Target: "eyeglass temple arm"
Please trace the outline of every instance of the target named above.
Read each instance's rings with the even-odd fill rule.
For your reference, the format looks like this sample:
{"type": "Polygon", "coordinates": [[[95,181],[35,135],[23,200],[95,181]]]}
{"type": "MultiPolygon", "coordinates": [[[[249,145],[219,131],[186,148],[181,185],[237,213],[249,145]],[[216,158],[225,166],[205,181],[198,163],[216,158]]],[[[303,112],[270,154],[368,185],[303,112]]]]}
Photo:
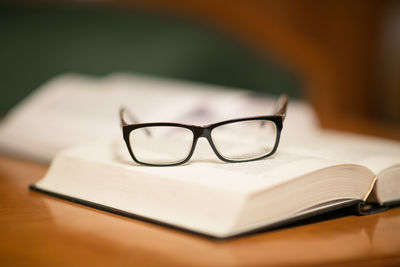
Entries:
{"type": "MultiPolygon", "coordinates": [[[[134,124],[139,124],[139,122],[136,118],[129,110],[124,107],[121,107],[119,111],[120,121],[121,128],[123,126],[129,125],[125,119],[124,116],[125,113],[128,117],[130,121],[131,120],[134,124]]],[[[146,128],[143,129],[146,131],[147,136],[151,136],[151,135],[150,131],[146,128]]]]}
{"type": "Polygon", "coordinates": [[[140,123],[139,122],[131,112],[129,112],[129,110],[124,107],[121,107],[119,111],[120,120],[121,126],[125,126],[130,124],[125,120],[125,113],[126,115],[132,123],[136,124],[140,123]]]}
{"type": "Polygon", "coordinates": [[[283,121],[284,121],[286,117],[286,113],[288,102],[288,97],[286,94],[282,94],[277,101],[275,106],[274,113],[276,115],[281,116],[283,121]]]}

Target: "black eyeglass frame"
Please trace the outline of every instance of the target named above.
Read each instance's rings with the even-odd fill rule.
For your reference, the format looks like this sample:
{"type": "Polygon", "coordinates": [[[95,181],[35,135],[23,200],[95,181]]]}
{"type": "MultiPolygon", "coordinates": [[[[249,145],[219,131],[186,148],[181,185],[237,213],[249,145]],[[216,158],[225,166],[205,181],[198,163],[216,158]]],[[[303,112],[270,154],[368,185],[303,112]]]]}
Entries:
{"type": "Polygon", "coordinates": [[[277,102],[274,115],[261,116],[247,117],[227,120],[203,126],[192,125],[177,123],[165,122],[143,123],[128,124],[124,119],[125,108],[120,108],[120,120],[123,133],[123,137],[131,157],[136,163],[149,166],[174,166],[183,164],[189,161],[194,152],[198,139],[202,137],[206,138],[212,149],[218,158],[223,161],[231,163],[248,162],[266,158],[274,154],[278,147],[283,126],[283,121],[285,120],[288,101],[288,97],[286,95],[282,95],[277,102]],[[234,160],[226,158],[219,153],[212,139],[211,133],[213,129],[222,125],[245,121],[251,121],[253,120],[264,120],[273,122],[276,128],[276,140],[273,149],[267,154],[254,158],[239,160],[234,160]],[[170,163],[162,164],[143,162],[137,159],[134,154],[131,147],[129,136],[131,132],[137,129],[149,127],[154,127],[157,126],[165,126],[185,128],[189,130],[193,133],[193,141],[187,157],[180,161],[170,163]]]}

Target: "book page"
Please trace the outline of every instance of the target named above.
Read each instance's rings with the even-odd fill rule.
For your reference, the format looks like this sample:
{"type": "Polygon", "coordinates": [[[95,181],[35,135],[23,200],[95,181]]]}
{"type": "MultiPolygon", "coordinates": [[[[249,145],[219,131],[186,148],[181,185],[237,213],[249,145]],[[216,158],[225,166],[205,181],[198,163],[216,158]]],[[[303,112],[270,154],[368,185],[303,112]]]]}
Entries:
{"type": "Polygon", "coordinates": [[[281,150],[301,155],[306,155],[329,159],[339,160],[347,162],[359,164],[367,167],[377,174],[385,169],[400,163],[400,142],[381,138],[364,136],[355,134],[324,130],[319,130],[307,135],[298,136],[294,133],[285,132],[282,137],[281,150]]]}
{"type": "Polygon", "coordinates": [[[102,143],[65,150],[56,157],[48,173],[35,185],[40,189],[96,203],[194,230],[218,236],[222,236],[249,230],[262,224],[274,223],[294,215],[306,208],[337,199],[362,199],[369,191],[374,180],[373,174],[367,169],[361,166],[307,157],[300,157],[281,152],[268,159],[244,163],[234,163],[217,162],[205,155],[195,158],[187,164],[173,167],[152,167],[135,164],[129,157],[126,148],[115,143],[102,143]]]}
{"type": "MultiPolygon", "coordinates": [[[[91,92],[101,92],[100,80],[94,78],[89,76],[69,74],[65,74],[49,81],[43,85],[40,89],[35,91],[10,111],[0,124],[0,146],[2,151],[6,151],[19,156],[32,158],[43,161],[48,161],[53,157],[55,153],[61,149],[81,142],[90,138],[96,138],[96,134],[102,127],[102,121],[107,120],[101,107],[106,103],[105,98],[101,99],[91,92]],[[89,103],[96,103],[94,106],[89,103]]],[[[102,92],[99,96],[105,95],[102,92]]]]}
{"type": "MultiPolygon", "coordinates": [[[[109,160],[129,167],[134,168],[141,172],[144,172],[150,175],[159,175],[161,174],[169,179],[188,180],[206,186],[218,187],[224,190],[255,191],[287,182],[297,177],[310,173],[314,171],[333,166],[342,165],[343,161],[318,158],[279,151],[274,156],[261,160],[239,163],[228,163],[220,160],[216,156],[209,145],[205,140],[199,140],[194,153],[190,161],[186,164],[173,167],[149,167],[137,164],[131,158],[125,145],[121,140],[114,140],[111,146],[112,150],[109,154],[114,156],[109,160]]],[[[104,145],[99,145],[99,149],[104,149],[104,145]]],[[[91,153],[89,149],[81,149],[91,153]]],[[[88,155],[81,154],[87,158],[88,155]]],[[[105,152],[99,152],[98,155],[105,152]]]]}

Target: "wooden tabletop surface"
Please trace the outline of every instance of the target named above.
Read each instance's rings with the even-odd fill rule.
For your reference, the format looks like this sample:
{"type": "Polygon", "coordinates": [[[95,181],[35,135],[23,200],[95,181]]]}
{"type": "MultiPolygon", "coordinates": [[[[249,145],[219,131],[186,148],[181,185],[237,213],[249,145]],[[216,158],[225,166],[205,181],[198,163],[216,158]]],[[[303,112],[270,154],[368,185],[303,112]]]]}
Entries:
{"type": "Polygon", "coordinates": [[[400,207],[381,213],[362,217],[354,216],[346,216],[250,235],[224,241],[219,241],[142,221],[114,215],[36,192],[28,190],[28,185],[40,179],[49,166],[12,158],[0,156],[0,266],[36,265],[57,266],[102,266],[107,265],[142,266],[186,266],[190,265],[207,266],[301,265],[305,266],[322,265],[400,266],[400,207]]]}

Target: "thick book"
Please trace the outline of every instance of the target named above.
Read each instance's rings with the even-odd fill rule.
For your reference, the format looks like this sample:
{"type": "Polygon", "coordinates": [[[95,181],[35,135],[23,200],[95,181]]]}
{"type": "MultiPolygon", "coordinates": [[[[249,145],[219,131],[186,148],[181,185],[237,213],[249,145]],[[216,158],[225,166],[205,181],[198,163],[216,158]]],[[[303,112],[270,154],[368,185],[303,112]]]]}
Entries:
{"type": "MultiPolygon", "coordinates": [[[[151,167],[138,165],[132,162],[121,141],[113,141],[68,149],[58,154],[53,161],[47,174],[31,188],[93,207],[127,216],[141,218],[217,238],[227,238],[263,228],[274,227],[325,212],[356,204],[362,214],[366,206],[383,207],[397,204],[400,199],[400,160],[392,164],[387,161],[397,149],[387,144],[386,154],[375,155],[376,161],[369,166],[352,163],[343,159],[329,159],[325,156],[313,156],[283,149],[271,158],[245,163],[227,163],[218,161],[205,147],[200,148],[197,156],[185,165],[170,167],[151,167]],[[381,163],[377,162],[381,156],[381,163]],[[378,165],[383,169],[379,170],[378,165]]],[[[363,157],[368,160],[368,154],[363,157]]]]}

